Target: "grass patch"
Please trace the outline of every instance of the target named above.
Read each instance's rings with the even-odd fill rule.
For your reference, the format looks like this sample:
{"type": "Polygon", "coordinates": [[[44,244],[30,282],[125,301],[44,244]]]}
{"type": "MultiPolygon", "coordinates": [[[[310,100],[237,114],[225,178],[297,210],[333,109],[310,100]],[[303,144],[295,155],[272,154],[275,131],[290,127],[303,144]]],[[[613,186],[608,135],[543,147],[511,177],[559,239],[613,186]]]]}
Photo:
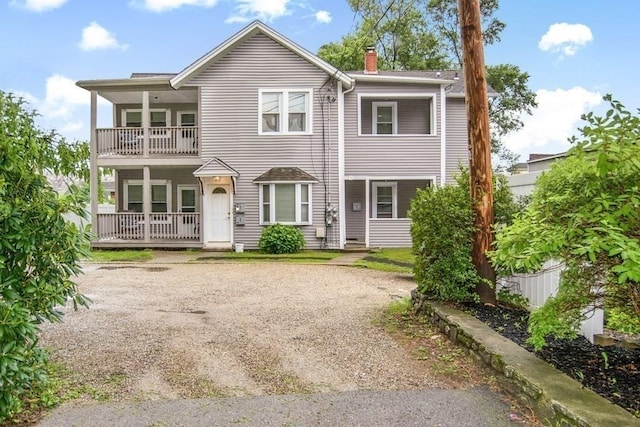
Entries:
{"type": "Polygon", "coordinates": [[[21,411],[12,418],[4,423],[0,422],[0,426],[27,425],[32,425],[38,422],[44,415],[46,411],[68,401],[86,397],[94,400],[103,401],[108,400],[108,395],[92,385],[83,384],[75,378],[73,372],[62,364],[53,362],[49,362],[44,366],[47,377],[43,382],[36,382],[32,384],[32,388],[23,396],[21,411]]]}
{"type": "Polygon", "coordinates": [[[412,273],[413,269],[413,265],[416,260],[411,248],[384,248],[367,256],[361,260],[357,261],[354,265],[381,271],[401,273],[412,273]]]}
{"type": "Polygon", "coordinates": [[[433,326],[426,317],[415,314],[409,297],[393,302],[374,318],[372,322],[375,326],[381,327],[395,339],[408,349],[413,358],[428,365],[432,373],[436,376],[450,380],[459,381],[476,380],[485,377],[484,373],[477,367],[469,356],[460,348],[454,345],[433,326]]]}
{"type": "Polygon", "coordinates": [[[333,259],[341,255],[341,252],[327,251],[303,251],[291,254],[269,254],[258,252],[249,251],[240,253],[232,252],[220,252],[215,255],[198,257],[197,260],[226,260],[249,261],[260,261],[265,262],[272,261],[296,263],[323,263],[333,259]]]}
{"type": "Polygon", "coordinates": [[[128,262],[147,261],[153,259],[153,251],[150,249],[144,249],[142,250],[92,250],[90,260],[98,262],[128,262]]]}

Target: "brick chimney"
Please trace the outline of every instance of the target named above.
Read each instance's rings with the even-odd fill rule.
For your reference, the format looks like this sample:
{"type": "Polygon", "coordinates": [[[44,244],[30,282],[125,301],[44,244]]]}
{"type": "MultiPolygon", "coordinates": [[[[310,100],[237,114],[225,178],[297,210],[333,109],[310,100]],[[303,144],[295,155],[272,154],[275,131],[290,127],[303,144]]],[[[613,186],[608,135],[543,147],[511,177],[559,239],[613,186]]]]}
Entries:
{"type": "Polygon", "coordinates": [[[366,48],[364,64],[364,74],[378,74],[377,62],[377,58],[378,59],[376,50],[374,46],[370,46],[366,48]]]}

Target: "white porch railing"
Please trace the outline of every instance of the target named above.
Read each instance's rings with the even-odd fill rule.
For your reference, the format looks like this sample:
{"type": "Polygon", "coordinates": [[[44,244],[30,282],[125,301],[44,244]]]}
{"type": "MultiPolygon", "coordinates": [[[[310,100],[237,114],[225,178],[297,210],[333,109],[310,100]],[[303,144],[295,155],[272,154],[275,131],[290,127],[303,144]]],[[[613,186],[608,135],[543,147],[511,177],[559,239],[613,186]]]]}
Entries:
{"type": "MultiPolygon", "coordinates": [[[[199,150],[198,127],[158,127],[150,128],[148,133],[149,147],[149,154],[176,155],[197,155],[199,150]]],[[[144,151],[144,132],[142,128],[134,127],[121,127],[119,128],[102,128],[96,129],[97,150],[98,156],[123,155],[142,155],[144,151]]]]}
{"type": "MultiPolygon", "coordinates": [[[[200,241],[200,213],[150,213],[149,236],[151,241],[165,240],[200,241]]],[[[144,241],[145,231],[144,213],[130,213],[97,213],[98,225],[96,230],[98,241],[116,240],[131,241],[144,241]]]]}
{"type": "MultiPolygon", "coordinates": [[[[557,292],[559,284],[560,274],[563,269],[563,265],[555,261],[547,261],[540,272],[532,274],[518,274],[497,282],[497,291],[501,288],[506,288],[529,299],[530,308],[534,309],[543,305],[549,297],[554,296],[557,292]]],[[[598,308],[589,313],[588,318],[584,320],[581,326],[580,334],[593,343],[593,334],[602,334],[604,317],[602,309],[598,308]]]]}

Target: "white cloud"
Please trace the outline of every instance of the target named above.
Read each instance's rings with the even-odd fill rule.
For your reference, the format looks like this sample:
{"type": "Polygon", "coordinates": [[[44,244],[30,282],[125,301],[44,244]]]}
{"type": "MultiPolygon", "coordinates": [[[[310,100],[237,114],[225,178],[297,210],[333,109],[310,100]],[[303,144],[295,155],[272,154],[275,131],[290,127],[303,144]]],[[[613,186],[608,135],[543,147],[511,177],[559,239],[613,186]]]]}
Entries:
{"type": "Polygon", "coordinates": [[[82,39],[78,46],[83,50],[88,51],[95,50],[118,49],[126,50],[129,45],[118,43],[115,37],[115,35],[94,21],[82,30],[82,39]]]}
{"type": "Polygon", "coordinates": [[[288,15],[291,13],[287,7],[291,0],[236,0],[237,5],[235,6],[236,13],[228,18],[225,22],[229,23],[246,22],[253,19],[259,19],[266,22],[270,22],[280,17],[288,15]]]}
{"type": "Polygon", "coordinates": [[[592,32],[588,26],[581,24],[555,23],[550,26],[547,32],[541,38],[538,44],[539,48],[544,51],[559,52],[567,56],[572,56],[582,47],[593,40],[592,32]]]}
{"type": "Polygon", "coordinates": [[[213,7],[217,4],[218,0],[144,0],[140,3],[134,0],[131,4],[137,6],[156,12],[162,12],[177,9],[183,6],[193,6],[209,8],[213,7]]]}
{"type": "Polygon", "coordinates": [[[23,7],[31,11],[38,12],[42,12],[50,10],[57,8],[61,6],[69,0],[26,0],[22,1],[18,0],[14,0],[9,4],[21,7],[23,7]]]}
{"type": "Polygon", "coordinates": [[[315,18],[318,23],[323,23],[327,24],[331,22],[332,21],[332,17],[330,13],[330,12],[324,10],[320,10],[314,13],[315,18]]]}
{"type": "MultiPolygon", "coordinates": [[[[29,104],[29,108],[36,110],[39,115],[37,119],[38,125],[45,129],[54,129],[67,138],[88,139],[88,126],[90,98],[89,92],[77,86],[74,80],[58,74],[46,78],[45,97],[41,99],[30,93],[16,90],[11,91],[16,95],[25,99],[29,104]]],[[[98,106],[109,105],[107,101],[98,96],[98,106]]]]}
{"type": "Polygon", "coordinates": [[[577,133],[577,128],[580,123],[580,116],[584,113],[592,110],[602,102],[601,93],[589,91],[581,87],[575,87],[567,90],[561,89],[551,90],[541,89],[536,92],[538,106],[531,116],[526,115],[521,118],[525,126],[520,130],[506,137],[505,142],[507,148],[523,156],[522,160],[526,160],[528,154],[533,152],[554,153],[565,151],[571,147],[567,139],[577,133]]]}

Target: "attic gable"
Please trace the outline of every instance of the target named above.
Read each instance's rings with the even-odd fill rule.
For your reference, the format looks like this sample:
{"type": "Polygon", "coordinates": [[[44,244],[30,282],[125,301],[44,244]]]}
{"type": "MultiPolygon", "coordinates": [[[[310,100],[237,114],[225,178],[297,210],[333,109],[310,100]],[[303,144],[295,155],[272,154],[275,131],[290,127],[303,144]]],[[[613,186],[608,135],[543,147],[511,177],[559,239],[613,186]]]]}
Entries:
{"type": "Polygon", "coordinates": [[[352,80],[349,76],[318,57],[285,37],[259,21],[255,21],[207,53],[170,79],[170,83],[176,90],[232,51],[238,46],[250,38],[258,34],[262,34],[318,68],[323,71],[341,81],[348,87],[352,87],[352,80]]]}

